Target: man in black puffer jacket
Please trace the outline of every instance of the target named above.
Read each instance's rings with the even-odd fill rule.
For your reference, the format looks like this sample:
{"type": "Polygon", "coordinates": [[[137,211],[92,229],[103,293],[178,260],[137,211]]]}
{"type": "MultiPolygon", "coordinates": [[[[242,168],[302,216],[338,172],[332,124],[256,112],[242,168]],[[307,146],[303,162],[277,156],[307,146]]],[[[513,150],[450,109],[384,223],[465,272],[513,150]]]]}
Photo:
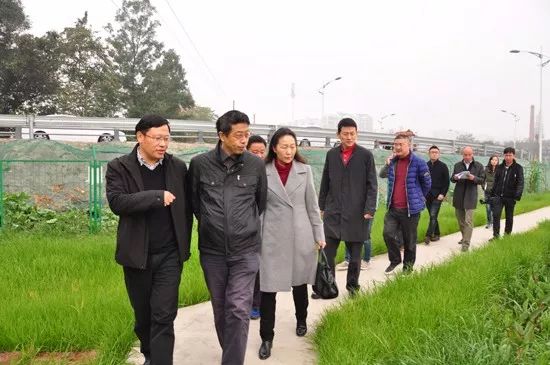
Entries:
{"type": "Polygon", "coordinates": [[[520,200],[523,192],[524,184],[524,180],[523,167],[515,161],[515,149],[511,147],[504,148],[504,160],[496,169],[493,188],[491,190],[491,203],[493,207],[493,236],[492,240],[500,238],[500,218],[504,206],[506,219],[505,226],[505,234],[511,234],[513,226],[513,218],[516,201],[520,200]]]}

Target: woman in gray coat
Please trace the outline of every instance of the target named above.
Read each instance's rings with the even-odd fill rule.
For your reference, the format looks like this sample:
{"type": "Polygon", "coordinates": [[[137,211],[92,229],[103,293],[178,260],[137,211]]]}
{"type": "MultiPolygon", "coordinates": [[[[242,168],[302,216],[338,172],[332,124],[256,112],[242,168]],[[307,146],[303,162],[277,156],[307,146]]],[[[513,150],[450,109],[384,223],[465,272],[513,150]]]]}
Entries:
{"type": "Polygon", "coordinates": [[[297,141],[295,133],[287,128],[279,128],[272,137],[266,161],[266,169],[268,184],[268,194],[266,208],[263,214],[262,227],[262,239],[260,267],[261,312],[260,331],[262,342],[259,352],[260,360],[270,357],[274,334],[276,297],[276,292],[292,290],[297,319],[296,335],[301,337],[307,333],[307,315],[308,299],[307,284],[314,284],[318,257],[318,249],[325,246],[325,241],[322,222],[313,180],[312,170],[297,150],[297,141]]]}

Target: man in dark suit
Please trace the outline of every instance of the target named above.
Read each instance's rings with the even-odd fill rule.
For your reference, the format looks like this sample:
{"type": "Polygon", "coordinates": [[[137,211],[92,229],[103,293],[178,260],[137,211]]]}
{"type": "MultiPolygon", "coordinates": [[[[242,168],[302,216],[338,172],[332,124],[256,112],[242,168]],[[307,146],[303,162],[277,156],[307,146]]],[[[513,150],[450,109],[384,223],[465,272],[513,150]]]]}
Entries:
{"type": "Polygon", "coordinates": [[[192,210],[189,203],[186,181],[187,168],[184,162],[166,152],[170,139],[170,126],[165,118],[155,115],[145,115],[134,128],[138,142],[131,153],[114,159],[107,165],[106,184],[107,197],[111,210],[120,217],[117,235],[116,261],[123,266],[125,282],[128,294],[135,316],[135,332],[141,343],[141,351],[145,358],[145,364],[164,365],[172,364],[174,342],[174,332],[173,323],[177,315],[178,293],[183,264],[190,256],[189,250],[192,225],[192,210]]]}
{"type": "Polygon", "coordinates": [[[341,240],[345,242],[346,246],[350,253],[350,261],[348,266],[346,289],[353,295],[360,287],[358,281],[360,272],[361,258],[361,248],[364,241],[370,239],[370,231],[369,220],[373,219],[377,203],[377,179],[374,158],[371,152],[356,143],[357,139],[357,124],[352,118],[344,118],[338,124],[337,134],[341,142],[340,146],[332,148],[327,154],[323,171],[319,195],[319,205],[323,218],[326,245],[325,249],[328,261],[334,276],[334,263],[337,250],[341,240]]]}

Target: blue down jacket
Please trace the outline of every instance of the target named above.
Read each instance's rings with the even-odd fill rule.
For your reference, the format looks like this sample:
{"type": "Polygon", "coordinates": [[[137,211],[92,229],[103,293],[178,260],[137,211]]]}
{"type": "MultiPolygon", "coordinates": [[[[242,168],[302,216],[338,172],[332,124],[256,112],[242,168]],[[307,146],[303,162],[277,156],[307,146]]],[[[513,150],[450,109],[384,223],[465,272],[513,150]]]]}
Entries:
{"type": "MultiPolygon", "coordinates": [[[[408,209],[409,215],[420,213],[425,207],[425,197],[431,189],[431,179],[427,163],[422,159],[411,152],[409,164],[407,169],[406,190],[408,209]]],[[[391,162],[388,171],[388,183],[387,206],[390,207],[394,184],[396,167],[398,158],[396,156],[391,162]]]]}

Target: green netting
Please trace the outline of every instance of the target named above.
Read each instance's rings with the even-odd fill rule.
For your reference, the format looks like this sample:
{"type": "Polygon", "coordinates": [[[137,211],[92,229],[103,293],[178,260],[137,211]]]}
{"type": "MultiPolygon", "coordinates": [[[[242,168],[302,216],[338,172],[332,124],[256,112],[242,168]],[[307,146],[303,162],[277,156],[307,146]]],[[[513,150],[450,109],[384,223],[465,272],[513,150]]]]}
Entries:
{"type": "MultiPolygon", "coordinates": [[[[72,144],[40,140],[14,140],[0,142],[0,196],[4,197],[4,193],[27,193],[36,205],[56,210],[77,208],[89,210],[91,230],[95,230],[101,222],[101,211],[106,206],[104,175],[106,171],[106,164],[114,158],[130,152],[135,145],[131,143],[85,144],[72,144]]],[[[305,156],[312,168],[317,189],[319,187],[327,149],[321,148],[302,148],[301,153],[305,156]]],[[[213,148],[212,144],[194,144],[172,143],[169,152],[189,163],[193,156],[207,151],[213,148]]],[[[519,161],[525,168],[527,182],[530,178],[530,174],[535,170],[537,191],[549,190],[550,168],[547,164],[540,167],[524,160],[519,161]]],[[[390,151],[379,149],[373,151],[377,172],[382,167],[390,151]]],[[[461,155],[442,155],[441,160],[447,164],[450,168],[461,159],[461,155]]],[[[384,202],[387,186],[387,180],[379,179],[379,200],[384,202]]],[[[0,199],[0,228],[4,220],[3,199],[0,199]]],[[[477,157],[478,161],[486,166],[488,157],[477,157]]],[[[427,160],[427,154],[418,154],[427,160]]]]}

